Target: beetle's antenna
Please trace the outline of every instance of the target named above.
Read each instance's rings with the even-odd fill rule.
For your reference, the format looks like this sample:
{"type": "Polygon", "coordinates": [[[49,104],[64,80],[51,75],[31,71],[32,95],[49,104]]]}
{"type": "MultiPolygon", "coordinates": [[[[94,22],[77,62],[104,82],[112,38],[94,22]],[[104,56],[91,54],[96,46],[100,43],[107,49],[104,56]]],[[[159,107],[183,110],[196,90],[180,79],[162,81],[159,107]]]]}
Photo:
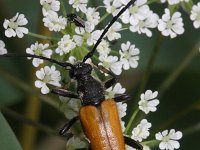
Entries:
{"type": "Polygon", "coordinates": [[[0,58],[7,58],[11,57],[16,58],[22,58],[26,57],[37,58],[49,61],[49,62],[57,64],[63,67],[71,67],[72,69],[73,65],[70,63],[64,62],[60,62],[53,59],[42,56],[39,56],[26,53],[24,54],[12,53],[8,53],[6,54],[0,55],[0,58]]]}
{"type": "Polygon", "coordinates": [[[122,8],[118,14],[114,17],[113,18],[108,25],[104,30],[103,32],[97,41],[93,48],[89,53],[88,51],[88,54],[84,57],[83,61],[84,63],[87,59],[92,57],[97,47],[100,43],[102,39],[108,31],[108,30],[113,24],[113,23],[117,21],[117,20],[124,11],[125,13],[126,9],[128,9],[135,1],[136,0],[131,0],[127,5],[122,8]]]}

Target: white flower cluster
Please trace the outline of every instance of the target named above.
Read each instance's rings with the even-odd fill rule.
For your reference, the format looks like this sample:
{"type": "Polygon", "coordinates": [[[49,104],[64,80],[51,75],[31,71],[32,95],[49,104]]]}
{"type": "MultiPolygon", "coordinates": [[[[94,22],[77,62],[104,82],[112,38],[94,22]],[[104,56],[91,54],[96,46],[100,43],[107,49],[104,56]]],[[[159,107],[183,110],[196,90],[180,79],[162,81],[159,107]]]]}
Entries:
{"type": "Polygon", "coordinates": [[[39,80],[36,80],[35,82],[35,86],[39,88],[41,88],[41,90],[42,94],[46,94],[50,92],[50,90],[47,86],[47,84],[53,85],[59,87],[62,85],[59,83],[61,79],[60,72],[61,71],[56,70],[55,66],[50,66],[52,67],[44,66],[46,67],[39,69],[41,70],[36,71],[36,75],[39,80]]]}
{"type": "Polygon", "coordinates": [[[67,54],[68,53],[73,49],[76,47],[75,41],[74,43],[72,39],[71,40],[69,35],[64,35],[62,39],[61,37],[61,39],[58,43],[58,48],[54,51],[59,54],[60,54],[61,57],[63,54],[67,54]]]}
{"type": "Polygon", "coordinates": [[[159,100],[154,98],[158,97],[157,96],[158,94],[157,90],[156,92],[152,92],[151,90],[147,90],[146,92],[141,94],[141,99],[138,104],[139,104],[139,109],[141,110],[146,114],[148,114],[151,110],[151,112],[155,112],[157,110],[156,106],[159,104],[159,100]]]}
{"type": "MultiPolygon", "coordinates": [[[[52,54],[52,50],[47,48],[50,46],[48,45],[50,44],[43,44],[36,42],[36,43],[31,45],[31,47],[26,49],[26,53],[34,55],[32,54],[34,54],[38,56],[43,56],[49,58],[50,58],[52,54]]],[[[33,58],[32,64],[33,62],[33,66],[37,67],[44,62],[42,59],[37,58],[33,58]]],[[[30,59],[32,58],[27,58],[30,59]]]]}
{"type": "Polygon", "coordinates": [[[170,15],[170,10],[166,8],[165,10],[165,14],[162,17],[162,19],[159,19],[158,29],[161,31],[164,36],[170,36],[172,38],[176,37],[178,33],[179,34],[183,34],[184,30],[183,26],[183,22],[181,21],[183,21],[181,17],[181,13],[179,12],[175,12],[174,14],[170,15]]]}
{"type": "Polygon", "coordinates": [[[40,4],[42,5],[42,11],[44,18],[43,17],[44,26],[49,28],[50,31],[53,31],[58,32],[63,29],[65,29],[65,28],[67,24],[67,19],[65,17],[59,16],[57,12],[60,10],[60,1],[58,0],[40,0],[40,4]]]}

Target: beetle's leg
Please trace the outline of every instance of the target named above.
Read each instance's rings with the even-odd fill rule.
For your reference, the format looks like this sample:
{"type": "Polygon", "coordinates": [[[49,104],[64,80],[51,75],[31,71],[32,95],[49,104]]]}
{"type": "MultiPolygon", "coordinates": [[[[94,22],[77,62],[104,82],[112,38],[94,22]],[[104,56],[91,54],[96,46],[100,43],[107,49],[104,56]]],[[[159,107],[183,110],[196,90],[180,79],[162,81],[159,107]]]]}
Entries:
{"type": "Polygon", "coordinates": [[[68,132],[71,127],[79,118],[77,115],[76,117],[74,117],[61,128],[59,132],[60,136],[64,136],[68,134],[67,132],[68,132]]]}
{"type": "Polygon", "coordinates": [[[143,146],[141,144],[134,140],[128,137],[124,136],[125,144],[127,144],[129,146],[138,150],[143,150],[143,146]]]}
{"type": "Polygon", "coordinates": [[[114,97],[114,101],[117,102],[122,102],[130,99],[130,96],[126,94],[121,94],[123,95],[118,95],[114,97]]]}
{"type": "Polygon", "coordinates": [[[104,67],[103,66],[94,64],[95,66],[96,67],[103,72],[109,74],[112,78],[106,81],[104,84],[105,89],[107,89],[114,85],[115,83],[116,85],[117,79],[117,78],[114,73],[113,73],[109,70],[104,67]]]}
{"type": "Polygon", "coordinates": [[[107,89],[116,84],[117,80],[117,78],[115,77],[110,78],[112,79],[107,80],[104,84],[105,89],[107,89]]]}
{"type": "Polygon", "coordinates": [[[77,94],[73,92],[62,89],[52,89],[51,93],[52,93],[65,97],[74,98],[78,98],[78,94],[77,94]]]}

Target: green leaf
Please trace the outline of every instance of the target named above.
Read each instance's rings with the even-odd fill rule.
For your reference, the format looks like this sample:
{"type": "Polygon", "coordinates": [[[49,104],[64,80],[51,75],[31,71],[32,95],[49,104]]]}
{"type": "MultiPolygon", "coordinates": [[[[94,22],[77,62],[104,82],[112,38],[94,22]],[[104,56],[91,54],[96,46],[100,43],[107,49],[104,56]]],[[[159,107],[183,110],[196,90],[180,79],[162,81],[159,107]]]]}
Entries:
{"type": "Polygon", "coordinates": [[[22,150],[22,148],[19,143],[15,135],[7,122],[1,112],[0,114],[0,149],[5,150],[22,150]]]}

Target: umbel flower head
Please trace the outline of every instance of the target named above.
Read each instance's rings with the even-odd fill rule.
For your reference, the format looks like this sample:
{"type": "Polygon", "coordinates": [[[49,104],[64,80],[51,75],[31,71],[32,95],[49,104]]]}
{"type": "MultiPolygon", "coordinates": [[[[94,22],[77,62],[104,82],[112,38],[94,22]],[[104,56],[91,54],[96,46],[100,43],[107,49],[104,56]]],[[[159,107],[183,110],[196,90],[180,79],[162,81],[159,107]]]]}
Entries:
{"type": "MultiPolygon", "coordinates": [[[[26,51],[27,53],[54,59],[61,62],[69,62],[72,64],[82,61],[83,57],[92,49],[101,35],[106,25],[101,28],[99,23],[103,23],[105,18],[108,16],[107,12],[114,16],[131,0],[103,0],[102,4],[97,8],[89,6],[88,0],[71,0],[67,1],[70,6],[67,10],[67,14],[74,13],[85,21],[84,23],[85,27],[83,28],[78,26],[72,22],[69,25],[64,8],[59,0],[40,0],[43,17],[44,26],[54,33],[55,37],[44,37],[51,40],[47,43],[36,43],[31,45],[26,51]],[[105,13],[101,17],[103,10],[105,13]],[[69,12],[72,7],[73,11],[69,12]]],[[[117,50],[113,50],[113,46],[115,41],[119,42],[119,39],[123,37],[124,30],[129,30],[138,34],[142,34],[148,38],[153,36],[153,30],[157,28],[164,36],[168,36],[174,38],[184,33],[183,22],[182,16],[177,6],[172,10],[170,6],[164,10],[164,14],[160,15],[151,10],[150,4],[155,1],[141,0],[136,0],[133,5],[129,7],[111,27],[105,35],[98,46],[95,54],[92,58],[95,62],[109,70],[116,75],[120,75],[123,71],[138,67],[140,58],[141,58],[139,49],[131,40],[118,43],[122,47],[117,50]]],[[[127,113],[128,104],[124,102],[116,103],[121,121],[122,129],[126,135],[138,142],[147,143],[152,140],[150,135],[153,124],[145,118],[137,118],[137,114],[141,113],[144,115],[157,111],[159,103],[157,91],[148,90],[143,92],[138,100],[138,106],[135,110],[133,119],[135,124],[132,126],[123,120],[127,113]]],[[[35,82],[35,86],[40,89],[43,94],[47,94],[54,88],[62,87],[66,90],[76,87],[76,83],[64,75],[60,76],[65,70],[61,68],[53,66],[45,66],[36,71],[37,80],[35,82]]],[[[24,27],[28,22],[24,15],[18,13],[11,19],[5,20],[3,25],[5,29],[5,35],[8,37],[12,37],[16,36],[21,38],[29,31],[24,27]]],[[[182,133],[179,131],[175,132],[173,129],[168,132],[168,130],[156,134],[156,140],[160,141],[159,146],[160,149],[176,149],[180,147],[178,140],[182,137],[182,133]]],[[[78,115],[81,103],[79,99],[69,99],[60,97],[61,102],[67,105],[64,110],[64,113],[67,119],[71,119],[73,117],[78,115]]],[[[119,82],[105,91],[105,95],[106,99],[112,99],[117,96],[125,93],[125,90],[119,82]]],[[[192,6],[188,12],[195,28],[200,28],[200,23],[199,17],[200,9],[200,3],[192,6]]],[[[71,145],[75,148],[82,148],[88,146],[79,138],[73,137],[68,141],[67,146],[71,145]]],[[[184,3],[189,1],[187,0],[161,0],[161,2],[168,2],[169,5],[182,6],[178,3],[184,3]]],[[[33,58],[33,64],[35,67],[39,67],[43,60],[37,58],[33,58]]],[[[0,41],[0,54],[7,53],[4,43],[0,41]]],[[[100,80],[100,79],[94,69],[91,75],[100,80]]],[[[149,145],[143,145],[144,150],[150,150],[149,145]]],[[[105,79],[107,79],[108,74],[105,74],[105,79]]],[[[39,35],[40,38],[44,36],[39,35]]]]}

